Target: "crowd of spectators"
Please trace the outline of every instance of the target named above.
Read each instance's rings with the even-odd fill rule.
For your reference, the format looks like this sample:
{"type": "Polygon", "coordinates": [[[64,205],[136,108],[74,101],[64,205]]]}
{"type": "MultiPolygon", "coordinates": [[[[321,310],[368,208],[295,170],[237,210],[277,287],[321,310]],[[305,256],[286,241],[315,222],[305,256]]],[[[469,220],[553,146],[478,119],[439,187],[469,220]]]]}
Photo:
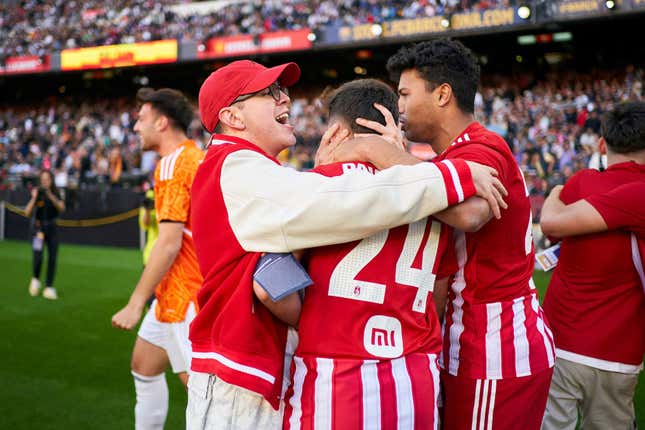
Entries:
{"type": "MultiPolygon", "coordinates": [[[[74,96],[48,99],[37,108],[7,107],[0,109],[0,172],[5,181],[4,186],[19,186],[27,179],[34,177],[40,169],[50,169],[54,174],[56,185],[60,188],[81,188],[97,185],[103,187],[119,187],[130,179],[136,186],[142,179],[150,178],[156,163],[155,152],[141,152],[139,141],[133,129],[136,118],[136,107],[131,100],[120,98],[110,100],[84,98],[82,103],[74,96]]],[[[200,126],[197,119],[190,131],[201,138],[200,126]]]]}
{"type": "Polygon", "coordinates": [[[593,75],[582,75],[577,73],[560,71],[549,76],[545,79],[521,90],[522,80],[505,78],[491,79],[489,85],[484,86],[476,99],[476,117],[481,119],[487,127],[502,135],[510,145],[520,167],[525,174],[534,210],[534,218],[539,218],[539,211],[546,192],[555,185],[562,184],[574,173],[581,169],[589,167],[599,169],[606,167],[606,157],[600,154],[598,143],[600,138],[602,113],[611,109],[617,103],[629,100],[643,100],[645,96],[643,85],[645,78],[643,70],[631,66],[620,72],[598,72],[593,75]]]}
{"type": "MultiPolygon", "coordinates": [[[[519,166],[525,174],[536,219],[545,194],[552,186],[563,183],[576,171],[589,167],[600,168],[604,162],[598,148],[601,114],[618,102],[628,100],[642,100],[645,96],[643,86],[645,78],[643,69],[629,67],[624,70],[585,75],[561,72],[537,81],[529,77],[515,77],[487,76],[476,98],[476,119],[504,137],[515,155],[519,166]]],[[[113,187],[123,186],[124,179],[150,177],[156,161],[155,153],[140,153],[138,140],[132,129],[137,108],[127,99],[77,101],[72,98],[56,98],[47,101],[37,108],[0,108],[0,175],[0,186],[20,186],[21,178],[34,176],[40,167],[54,170],[57,185],[63,189],[99,185],[113,187]]],[[[282,163],[298,169],[311,169],[316,148],[326,127],[324,103],[320,99],[298,96],[297,87],[292,102],[291,120],[297,137],[296,147],[280,155],[282,163]]],[[[203,145],[209,140],[196,119],[189,134],[203,145]]]]}
{"type": "Polygon", "coordinates": [[[56,0],[18,0],[0,3],[0,61],[5,57],[30,55],[39,56],[65,49],[93,46],[151,41],[165,39],[193,40],[202,43],[213,37],[225,35],[256,34],[276,30],[309,28],[313,30],[334,24],[352,25],[386,21],[396,19],[439,15],[461,11],[477,10],[508,5],[515,0],[282,0],[230,0],[229,5],[207,12],[178,13],[172,6],[183,3],[190,3],[185,0],[114,0],[107,8],[105,2],[97,0],[78,1],[56,0]]]}

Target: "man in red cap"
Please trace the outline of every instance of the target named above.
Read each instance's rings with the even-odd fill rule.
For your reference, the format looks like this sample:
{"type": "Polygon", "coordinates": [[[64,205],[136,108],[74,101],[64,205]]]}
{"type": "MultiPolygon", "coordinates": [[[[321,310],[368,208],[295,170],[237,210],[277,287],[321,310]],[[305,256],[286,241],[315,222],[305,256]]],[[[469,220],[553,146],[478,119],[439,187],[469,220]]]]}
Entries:
{"type": "MultiPolygon", "coordinates": [[[[213,134],[208,152],[196,175],[191,192],[193,237],[204,282],[198,296],[200,311],[191,326],[192,358],[187,419],[187,428],[273,429],[282,427],[282,390],[287,327],[253,296],[252,277],[261,252],[284,252],[357,240],[398,225],[411,223],[475,195],[486,197],[496,214],[504,203],[501,196],[505,191],[494,177],[495,170],[460,160],[395,167],[370,175],[352,174],[330,177],[283,168],[275,158],[280,151],[296,144],[289,120],[290,100],[286,89],[298,80],[301,70],[293,63],[267,68],[249,60],[234,62],[214,72],[202,85],[199,96],[200,115],[205,128],[213,134]]],[[[322,139],[328,139],[337,129],[331,128],[322,139]]]]}

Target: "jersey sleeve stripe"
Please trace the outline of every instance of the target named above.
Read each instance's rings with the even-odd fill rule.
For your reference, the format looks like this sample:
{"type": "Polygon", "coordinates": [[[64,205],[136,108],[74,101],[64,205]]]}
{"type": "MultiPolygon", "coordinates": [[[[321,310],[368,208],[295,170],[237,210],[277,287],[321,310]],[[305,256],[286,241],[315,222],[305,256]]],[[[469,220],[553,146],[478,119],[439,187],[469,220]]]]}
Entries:
{"type": "Polygon", "coordinates": [[[443,160],[445,161],[441,162],[447,166],[451,176],[455,190],[457,194],[458,201],[463,201],[464,197],[463,190],[460,183],[458,174],[453,164],[447,160],[443,160]]]}
{"type": "Polygon", "coordinates": [[[459,203],[476,194],[476,190],[473,181],[470,169],[465,160],[455,159],[443,160],[437,164],[443,176],[445,183],[450,205],[459,203]]]}
{"type": "Polygon", "coordinates": [[[449,205],[453,205],[457,203],[459,196],[457,191],[455,188],[455,178],[452,174],[452,172],[446,163],[443,161],[436,164],[438,168],[442,175],[445,186],[447,199],[449,205]]]}

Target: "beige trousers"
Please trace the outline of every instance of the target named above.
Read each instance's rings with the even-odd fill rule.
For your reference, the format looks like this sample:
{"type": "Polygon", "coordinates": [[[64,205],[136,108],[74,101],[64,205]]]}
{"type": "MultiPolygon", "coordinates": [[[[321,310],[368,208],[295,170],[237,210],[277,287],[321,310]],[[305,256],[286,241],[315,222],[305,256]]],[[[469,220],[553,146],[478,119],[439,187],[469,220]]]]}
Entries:
{"type": "Polygon", "coordinates": [[[631,430],[635,428],[633,399],[638,378],[638,374],[628,374],[606,371],[559,358],[557,357],[541,430],[575,430],[580,415],[580,430],[631,430]]]}
{"type": "Polygon", "coordinates": [[[282,430],[284,403],[277,412],[261,395],[228,383],[213,375],[202,373],[191,372],[188,383],[188,403],[186,413],[186,430],[282,430]]]}

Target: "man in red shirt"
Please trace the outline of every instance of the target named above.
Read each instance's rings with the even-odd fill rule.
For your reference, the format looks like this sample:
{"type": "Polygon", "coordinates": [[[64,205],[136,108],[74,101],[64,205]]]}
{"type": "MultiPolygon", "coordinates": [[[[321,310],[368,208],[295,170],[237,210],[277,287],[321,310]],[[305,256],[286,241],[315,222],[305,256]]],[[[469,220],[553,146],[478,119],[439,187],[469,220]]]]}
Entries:
{"type": "Polygon", "coordinates": [[[267,69],[258,63],[245,60],[234,62],[212,73],[200,89],[199,102],[201,119],[206,129],[214,133],[211,146],[196,175],[191,194],[194,242],[204,282],[198,296],[200,311],[190,328],[192,359],[187,418],[188,428],[272,429],[282,427],[281,392],[287,328],[253,297],[252,275],[262,252],[284,252],[357,240],[392,227],[417,221],[476,194],[487,196],[496,208],[499,184],[489,175],[493,169],[460,160],[451,160],[435,165],[399,166],[371,175],[344,175],[331,178],[313,173],[303,173],[281,167],[275,158],[280,151],[295,144],[293,128],[289,123],[290,100],[286,88],[298,81],[300,70],[294,62],[267,69]]]}
{"type": "MultiPolygon", "coordinates": [[[[442,378],[445,399],[443,429],[483,428],[492,429],[538,429],[542,420],[555,358],[552,337],[543,317],[532,278],[534,254],[531,230],[532,225],[528,192],[521,173],[506,142],[498,135],[486,129],[474,119],[474,100],[479,82],[479,68],[473,54],[458,41],[439,39],[404,48],[388,60],[387,69],[398,82],[400,123],[407,139],[417,142],[428,142],[438,155],[436,162],[459,159],[475,161],[495,168],[508,191],[508,209],[503,212],[501,219],[494,219],[486,203],[476,198],[434,216],[447,223],[459,227],[453,234],[459,269],[451,286],[444,324],[444,339],[442,357],[442,378]]],[[[400,150],[398,145],[363,139],[352,145],[339,145],[328,150],[330,160],[361,159],[383,169],[394,164],[416,164],[420,161],[400,150]]],[[[387,127],[378,126],[370,127],[385,137],[397,140],[398,129],[391,124],[387,127]]]]}
{"type": "MultiPolygon", "coordinates": [[[[306,254],[308,271],[314,283],[306,291],[298,329],[299,342],[294,359],[292,382],[285,415],[285,428],[292,430],[317,427],[335,429],[405,428],[416,429],[437,429],[437,399],[439,392],[439,369],[437,361],[441,346],[441,330],[432,296],[436,283],[443,282],[447,286],[447,276],[456,272],[456,261],[448,246],[450,237],[448,227],[431,218],[424,218],[412,224],[382,231],[360,241],[311,249],[306,254]]],[[[344,84],[329,97],[329,124],[340,126],[331,139],[372,131],[356,124],[355,118],[362,117],[382,122],[382,115],[372,107],[375,102],[381,104],[398,119],[397,96],[385,83],[371,79],[361,79],[344,84]]],[[[371,164],[360,162],[341,162],[317,167],[312,171],[327,176],[375,175],[378,171],[371,164]]]]}
{"type": "Polygon", "coordinates": [[[559,261],[548,288],[544,303],[544,309],[553,330],[557,359],[542,429],[575,429],[580,412],[582,428],[631,428],[634,420],[633,397],[645,350],[645,305],[643,263],[645,220],[645,103],[634,102],[621,104],[603,117],[601,148],[606,147],[608,167],[604,172],[588,169],[579,172],[568,181],[559,194],[559,189],[546,200],[542,215],[542,227],[546,235],[563,237],[559,261]],[[572,213],[577,217],[574,224],[571,218],[572,213]]]}

